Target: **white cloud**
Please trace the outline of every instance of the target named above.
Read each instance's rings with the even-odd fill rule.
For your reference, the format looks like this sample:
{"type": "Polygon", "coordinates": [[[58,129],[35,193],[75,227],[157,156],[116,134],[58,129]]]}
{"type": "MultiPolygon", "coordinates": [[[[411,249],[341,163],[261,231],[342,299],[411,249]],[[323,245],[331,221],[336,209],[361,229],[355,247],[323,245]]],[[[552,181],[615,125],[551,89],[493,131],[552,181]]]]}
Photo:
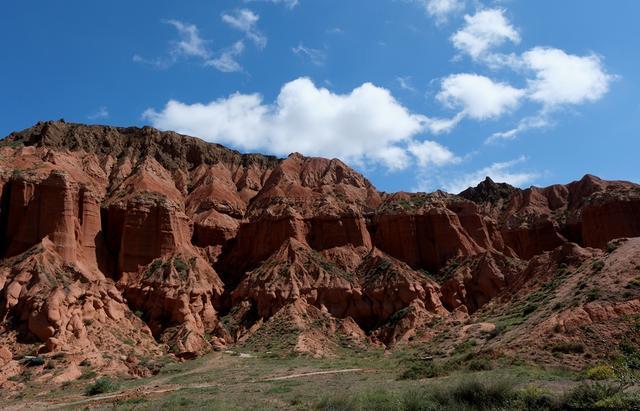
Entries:
{"type": "Polygon", "coordinates": [[[528,82],[528,89],[529,98],[546,106],[550,107],[568,104],[578,104],[597,101],[608,92],[610,84],[614,77],[606,72],[599,57],[595,55],[579,56],[568,54],[561,49],[537,47],[524,53],[522,59],[525,66],[536,73],[536,77],[528,82]]]}
{"type": "Polygon", "coordinates": [[[325,51],[304,46],[301,42],[297,47],[292,47],[292,52],[300,56],[308,58],[314,65],[323,65],[326,61],[327,56],[325,51]]]}
{"type": "Polygon", "coordinates": [[[523,118],[516,127],[509,130],[495,133],[487,139],[486,143],[516,138],[520,134],[529,130],[549,127],[553,125],[553,112],[565,106],[582,104],[599,100],[608,92],[611,83],[616,77],[607,73],[600,58],[595,55],[580,56],[568,54],[561,49],[537,47],[525,52],[519,59],[512,58],[508,64],[511,68],[533,72],[535,76],[527,81],[526,98],[543,106],[537,114],[523,118]]]}
{"type": "Polygon", "coordinates": [[[267,43],[267,38],[257,28],[257,23],[260,17],[252,11],[247,9],[239,9],[241,10],[236,10],[231,14],[226,13],[222,14],[222,20],[230,26],[243,32],[249,39],[255,43],[258,48],[263,49],[267,43]]]}
{"type": "Polygon", "coordinates": [[[504,10],[500,9],[488,9],[478,11],[473,16],[469,15],[465,15],[465,25],[451,37],[454,47],[476,60],[486,58],[491,50],[503,44],[508,40],[516,44],[520,42],[520,36],[518,32],[509,22],[504,14],[504,10]]]}
{"type": "Polygon", "coordinates": [[[175,61],[174,59],[160,58],[148,59],[136,53],[132,57],[132,61],[135,63],[148,65],[161,70],[166,69],[172,65],[175,61]]]}
{"type": "Polygon", "coordinates": [[[205,62],[205,65],[212,66],[220,71],[228,73],[233,72],[238,72],[243,70],[242,66],[237,62],[236,58],[243,53],[244,49],[244,45],[243,41],[238,41],[229,48],[222,51],[218,57],[209,60],[205,62]]]}
{"type": "Polygon", "coordinates": [[[158,69],[166,69],[173,65],[181,58],[195,58],[205,60],[209,59],[211,54],[207,47],[207,41],[200,36],[198,28],[194,25],[177,20],[164,20],[163,22],[175,28],[178,33],[178,40],[173,40],[169,42],[170,46],[169,55],[152,59],[148,59],[137,53],[133,55],[132,60],[133,62],[152,66],[158,69]]]}
{"type": "Polygon", "coordinates": [[[455,156],[445,148],[435,143],[415,141],[415,137],[429,128],[427,117],[412,113],[395,99],[388,90],[366,82],[347,94],[336,94],[325,88],[318,87],[308,78],[299,78],[284,85],[274,103],[266,105],[259,94],[236,94],[205,104],[187,104],[171,100],[160,112],[149,108],[143,116],[156,127],[202,137],[210,141],[233,146],[244,150],[268,152],[282,156],[295,151],[314,156],[335,157],[360,165],[381,164],[392,170],[406,168],[414,157],[419,164],[441,165],[454,161],[455,156]]]}
{"type": "MultiPolygon", "coordinates": [[[[234,43],[229,47],[213,52],[206,46],[208,42],[201,37],[197,26],[176,20],[167,20],[164,22],[174,27],[178,30],[179,39],[170,42],[171,47],[169,56],[155,59],[148,59],[138,54],[133,55],[132,60],[137,63],[146,64],[161,69],[166,69],[175,63],[182,57],[197,59],[205,66],[213,67],[222,72],[228,73],[243,71],[243,67],[236,59],[244,52],[245,43],[241,40],[234,43]]],[[[266,47],[267,38],[255,28],[260,16],[247,9],[236,10],[233,14],[222,14],[222,20],[231,26],[245,33],[246,37],[252,41],[260,48],[266,47]]]]}
{"type": "Polygon", "coordinates": [[[292,9],[296,7],[299,3],[299,1],[297,0],[243,0],[246,2],[244,3],[260,1],[264,2],[268,2],[276,4],[281,4],[290,9],[292,9]]]}
{"type": "Polygon", "coordinates": [[[482,181],[488,176],[493,180],[497,182],[502,182],[510,184],[514,186],[522,186],[530,183],[539,177],[539,173],[535,172],[519,171],[512,170],[515,166],[524,162],[528,159],[523,156],[510,161],[493,163],[489,166],[453,179],[443,185],[446,191],[453,193],[458,193],[471,186],[475,186],[482,181]]]}
{"type": "Polygon", "coordinates": [[[104,119],[109,117],[109,113],[107,107],[105,106],[101,106],[97,111],[93,113],[88,116],[88,119],[92,120],[99,119],[104,119]]]}
{"type": "Polygon", "coordinates": [[[402,77],[398,76],[400,77],[396,77],[396,81],[397,81],[401,89],[412,92],[413,93],[418,92],[412,84],[412,80],[410,76],[402,77]]]}
{"type": "Polygon", "coordinates": [[[425,5],[427,13],[431,16],[435,18],[437,23],[442,23],[446,21],[450,15],[460,12],[465,8],[465,0],[418,0],[425,5]]]}
{"type": "Polygon", "coordinates": [[[336,34],[336,35],[340,34],[344,34],[344,30],[342,28],[338,27],[333,27],[326,30],[326,33],[331,34],[336,34]]]}
{"type": "Polygon", "coordinates": [[[439,134],[449,132],[458,125],[460,121],[464,118],[465,114],[464,112],[457,113],[457,115],[450,119],[434,118],[427,118],[425,123],[430,132],[434,134],[439,134]]]}
{"type": "Polygon", "coordinates": [[[495,82],[487,77],[475,74],[455,74],[447,77],[442,81],[441,90],[435,98],[449,108],[461,109],[464,115],[477,120],[483,120],[497,117],[517,107],[525,92],[504,83],[495,82]]]}
{"type": "Polygon", "coordinates": [[[206,46],[206,42],[200,37],[198,29],[195,25],[186,23],[176,20],[167,20],[166,23],[171,25],[177,29],[179,36],[179,40],[172,42],[173,46],[171,52],[175,57],[182,55],[190,57],[199,57],[205,59],[209,57],[209,52],[206,46]]]}
{"type": "Polygon", "coordinates": [[[529,130],[550,127],[553,123],[548,114],[545,110],[533,116],[526,117],[520,120],[516,127],[506,131],[493,133],[490,137],[485,140],[486,144],[501,140],[512,140],[522,133],[529,130]]]}
{"type": "Polygon", "coordinates": [[[420,142],[411,142],[408,146],[408,150],[417,160],[418,165],[423,168],[433,165],[438,166],[443,166],[449,164],[454,164],[459,162],[462,160],[449,150],[449,149],[434,141],[425,140],[420,142]]]}

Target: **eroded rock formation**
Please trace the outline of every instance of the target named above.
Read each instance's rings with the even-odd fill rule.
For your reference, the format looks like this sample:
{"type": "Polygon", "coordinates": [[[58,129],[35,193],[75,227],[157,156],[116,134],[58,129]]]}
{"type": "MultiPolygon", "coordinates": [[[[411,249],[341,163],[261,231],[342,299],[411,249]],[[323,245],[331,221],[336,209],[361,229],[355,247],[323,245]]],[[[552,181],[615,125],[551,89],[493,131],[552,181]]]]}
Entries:
{"type": "Polygon", "coordinates": [[[571,184],[523,190],[488,180],[457,195],[442,193],[381,193],[367,179],[337,159],[308,158],[296,153],[284,159],[236,152],[198,139],[148,128],[120,128],[71,124],[60,121],[40,123],[0,141],[0,366],[16,363],[10,359],[34,345],[40,353],[91,351],[96,358],[114,357],[112,367],[140,375],[130,360],[118,359],[123,351],[148,356],[167,351],[186,358],[233,343],[248,344],[258,350],[271,331],[290,327],[296,336],[289,349],[326,356],[346,338],[352,346],[401,343],[415,337],[418,328],[427,336],[432,323],[461,320],[525,286],[533,278],[543,278],[566,257],[569,265],[602,252],[582,247],[608,249],[613,238],[640,236],[640,186],[627,182],[602,180],[589,175],[571,184]]]}

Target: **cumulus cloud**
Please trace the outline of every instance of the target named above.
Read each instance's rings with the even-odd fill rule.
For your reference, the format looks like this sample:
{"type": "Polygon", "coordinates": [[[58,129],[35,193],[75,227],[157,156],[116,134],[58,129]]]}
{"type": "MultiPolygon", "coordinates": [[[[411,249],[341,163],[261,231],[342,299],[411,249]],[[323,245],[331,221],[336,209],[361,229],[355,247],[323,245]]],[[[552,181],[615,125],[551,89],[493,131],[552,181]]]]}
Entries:
{"type": "Polygon", "coordinates": [[[521,171],[513,170],[515,166],[526,161],[526,157],[522,156],[514,160],[503,162],[497,162],[483,168],[461,176],[454,178],[443,185],[445,190],[452,193],[458,193],[471,186],[475,186],[487,177],[497,182],[502,182],[510,184],[514,186],[522,186],[530,183],[540,176],[539,173],[530,171],[521,171]]]}
{"type": "Polygon", "coordinates": [[[453,14],[464,11],[465,5],[465,0],[413,0],[423,6],[428,14],[436,20],[436,23],[441,24],[447,21],[448,18],[453,14]]]}
{"type": "Polygon", "coordinates": [[[504,83],[495,82],[489,78],[481,75],[464,73],[451,75],[443,79],[440,91],[435,98],[449,108],[460,109],[463,115],[477,120],[496,118],[517,107],[525,92],[504,83]]]}
{"type": "Polygon", "coordinates": [[[327,56],[325,51],[320,49],[316,49],[309,47],[304,46],[301,42],[297,47],[292,47],[292,52],[297,55],[309,59],[312,64],[320,66],[324,64],[326,61],[327,56]]]}
{"type": "Polygon", "coordinates": [[[505,11],[501,9],[485,9],[477,12],[473,15],[467,15],[464,17],[465,21],[465,25],[451,37],[452,44],[461,52],[465,53],[477,60],[489,57],[492,50],[508,41],[518,44],[521,40],[519,34],[504,15],[505,11]]]}
{"type": "Polygon", "coordinates": [[[206,61],[205,65],[214,67],[220,71],[229,73],[232,72],[239,72],[244,70],[236,58],[243,53],[245,47],[243,41],[238,41],[228,48],[221,51],[218,57],[206,61]]]}
{"type": "Polygon", "coordinates": [[[535,72],[535,78],[528,81],[529,98],[546,106],[555,106],[571,104],[578,104],[597,101],[608,92],[613,76],[609,75],[604,68],[601,60],[597,55],[579,56],[568,54],[561,49],[537,47],[524,53],[522,57],[525,67],[535,72]]]}
{"type": "Polygon", "coordinates": [[[259,15],[248,9],[240,9],[230,13],[226,13],[222,14],[222,20],[232,27],[243,32],[247,38],[254,42],[258,48],[262,49],[267,46],[267,37],[259,31],[257,27],[257,23],[259,19],[259,15]]]}
{"type": "Polygon", "coordinates": [[[458,163],[462,160],[447,148],[437,142],[425,140],[420,142],[413,142],[408,145],[408,150],[417,160],[418,165],[423,168],[426,168],[432,165],[441,166],[458,163]]]}
{"type": "Polygon", "coordinates": [[[188,104],[171,100],[160,112],[149,108],[143,116],[156,127],[202,137],[210,141],[233,146],[248,151],[262,151],[282,155],[297,151],[313,156],[336,157],[359,165],[380,164],[392,170],[405,168],[415,159],[419,165],[441,165],[455,161],[456,156],[435,142],[417,142],[416,136],[428,129],[428,119],[424,116],[412,113],[395,99],[388,90],[369,83],[365,83],[346,94],[336,94],[325,88],[318,87],[308,78],[299,78],[284,85],[274,103],[266,105],[259,94],[236,94],[205,104],[188,104]]]}
{"type": "Polygon", "coordinates": [[[543,106],[537,114],[523,118],[516,127],[509,130],[495,133],[486,140],[487,144],[498,140],[513,139],[525,131],[553,126],[553,113],[564,107],[598,101],[609,91],[610,84],[616,77],[609,74],[604,67],[601,58],[593,54],[585,56],[580,56],[569,54],[562,50],[554,48],[536,47],[526,52],[516,61],[511,64],[514,68],[533,74],[534,78],[527,79],[526,98],[543,106]]]}

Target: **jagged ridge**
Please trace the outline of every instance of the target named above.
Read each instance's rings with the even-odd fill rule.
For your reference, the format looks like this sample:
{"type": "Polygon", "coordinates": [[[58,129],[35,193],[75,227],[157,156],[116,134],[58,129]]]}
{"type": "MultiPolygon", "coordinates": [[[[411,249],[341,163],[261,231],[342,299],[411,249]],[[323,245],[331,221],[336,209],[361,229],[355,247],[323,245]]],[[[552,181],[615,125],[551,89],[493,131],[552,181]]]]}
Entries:
{"type": "MultiPolygon", "coordinates": [[[[29,129],[12,134],[0,143],[0,271],[2,343],[17,352],[36,342],[44,353],[85,347],[98,353],[105,349],[94,336],[107,334],[121,341],[133,336],[144,352],[166,349],[184,357],[245,340],[273,318],[286,317],[308,331],[300,312],[327,317],[331,327],[346,327],[352,335],[375,344],[391,345],[409,339],[436,317],[453,321],[480,310],[526,276],[526,261],[569,243],[604,248],[612,238],[640,236],[640,186],[626,182],[608,182],[589,175],[571,184],[522,190],[488,180],[455,196],[447,193],[381,193],[364,177],[339,161],[292,154],[287,159],[238,152],[194,138],[148,128],[119,128],[56,122],[40,123],[29,129]],[[130,325],[124,326],[114,308],[99,316],[100,334],[80,326],[89,311],[75,308],[79,290],[103,297],[89,299],[94,306],[119,306],[130,325]],[[18,270],[12,260],[27,255],[46,262],[18,270]],[[51,287],[50,277],[65,281],[51,287]],[[67,316],[73,317],[70,334],[67,316]]],[[[296,349],[314,346],[309,337],[326,333],[301,333],[296,349]]]]}

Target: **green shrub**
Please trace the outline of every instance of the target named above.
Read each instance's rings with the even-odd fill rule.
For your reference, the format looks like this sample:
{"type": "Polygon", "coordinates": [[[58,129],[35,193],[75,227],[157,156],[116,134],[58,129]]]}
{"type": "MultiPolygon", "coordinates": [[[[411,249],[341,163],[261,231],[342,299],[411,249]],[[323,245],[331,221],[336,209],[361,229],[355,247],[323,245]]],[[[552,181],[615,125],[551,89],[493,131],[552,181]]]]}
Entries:
{"type": "Polygon", "coordinates": [[[77,378],[83,380],[89,380],[93,378],[97,375],[96,372],[95,372],[91,370],[83,370],[81,375],[77,378]]]}
{"type": "Polygon", "coordinates": [[[613,369],[610,365],[602,364],[591,368],[587,370],[585,374],[588,379],[600,381],[607,380],[615,378],[615,374],[613,369]]]}
{"type": "Polygon", "coordinates": [[[101,394],[113,391],[117,389],[117,384],[107,377],[100,377],[93,384],[88,386],[85,391],[85,395],[92,396],[101,394]]]}
{"type": "Polygon", "coordinates": [[[530,411],[549,410],[556,409],[557,400],[552,394],[545,390],[532,386],[528,386],[527,388],[517,393],[517,401],[518,406],[513,408],[515,409],[532,410],[530,411]]]}
{"type": "Polygon", "coordinates": [[[356,395],[325,398],[321,400],[311,408],[312,410],[323,411],[398,411],[406,409],[427,409],[423,407],[419,408],[408,408],[403,406],[402,399],[392,393],[382,390],[363,393],[356,395]]]}
{"type": "Polygon", "coordinates": [[[177,256],[174,260],[174,266],[177,271],[181,274],[184,275],[189,269],[189,267],[186,262],[185,262],[177,256]]]}
{"type": "Polygon", "coordinates": [[[584,344],[577,342],[561,342],[555,344],[551,347],[551,351],[561,353],[567,354],[574,353],[584,353],[584,344]]]}
{"type": "Polygon", "coordinates": [[[538,309],[538,305],[534,303],[528,303],[524,306],[523,310],[523,314],[524,316],[528,316],[534,312],[538,309]]]}
{"type": "Polygon", "coordinates": [[[640,287],[640,277],[636,277],[628,283],[627,288],[635,288],[640,287]]]}
{"type": "Polygon", "coordinates": [[[590,384],[586,383],[581,384],[565,395],[563,402],[569,409],[594,409],[596,403],[606,400],[616,394],[616,389],[607,384],[595,383],[590,384]]]}
{"type": "Polygon", "coordinates": [[[163,267],[165,263],[162,259],[156,259],[149,265],[145,273],[145,278],[151,277],[151,276],[163,267]]]}
{"type": "Polygon", "coordinates": [[[399,322],[401,320],[409,313],[410,309],[408,306],[397,311],[391,315],[387,321],[390,324],[395,324],[399,322]]]}
{"type": "Polygon", "coordinates": [[[510,405],[516,398],[516,393],[513,388],[513,385],[505,381],[497,380],[499,381],[483,382],[474,378],[466,378],[451,386],[446,386],[432,389],[432,392],[428,394],[432,402],[438,406],[432,409],[444,409],[459,410],[461,409],[476,410],[513,409],[510,405]]]}
{"type": "Polygon", "coordinates": [[[506,330],[506,326],[504,323],[500,322],[495,324],[495,328],[492,330],[486,333],[486,336],[488,340],[496,337],[501,334],[506,330]]]}
{"type": "Polygon", "coordinates": [[[619,343],[619,348],[623,356],[624,366],[635,372],[640,372],[640,351],[636,350],[636,345],[631,341],[626,339],[619,343]]]}
{"type": "Polygon", "coordinates": [[[329,398],[324,398],[312,407],[312,410],[323,411],[355,411],[359,409],[355,397],[350,397],[343,396],[339,397],[329,398]]]}
{"type": "Polygon", "coordinates": [[[545,390],[531,386],[519,391],[515,390],[513,383],[505,380],[499,381],[479,380],[472,377],[454,382],[447,382],[440,385],[426,385],[399,393],[380,391],[325,398],[311,407],[312,410],[341,411],[402,411],[452,411],[527,410],[531,411],[572,410],[623,410],[640,409],[640,393],[622,393],[615,384],[583,383],[562,396],[556,396],[545,390]]]}
{"type": "Polygon", "coordinates": [[[41,356],[25,356],[20,362],[28,367],[31,367],[43,365],[45,363],[45,359],[41,356]]]}
{"type": "Polygon", "coordinates": [[[640,410],[640,396],[637,392],[635,393],[621,393],[615,394],[607,398],[601,400],[595,403],[593,407],[594,409],[603,410],[640,410]]]}
{"type": "Polygon", "coordinates": [[[475,358],[470,361],[467,365],[468,369],[472,371],[482,371],[489,370],[493,369],[493,365],[491,361],[485,358],[475,358]]]}
{"type": "Polygon", "coordinates": [[[454,355],[459,354],[465,353],[466,352],[477,345],[477,341],[470,339],[458,345],[454,348],[453,353],[454,355]]]}
{"type": "Polygon", "coordinates": [[[596,260],[592,265],[592,270],[595,272],[599,272],[603,269],[605,264],[604,261],[600,260],[596,260]]]}
{"type": "Polygon", "coordinates": [[[445,370],[439,365],[432,362],[418,361],[414,361],[407,370],[406,370],[400,375],[399,379],[404,380],[415,380],[427,378],[434,378],[445,374],[445,370]]]}
{"type": "Polygon", "coordinates": [[[189,407],[194,405],[194,400],[184,396],[179,396],[177,397],[170,397],[162,403],[162,409],[173,410],[185,409],[189,409],[189,407]]]}
{"type": "Polygon", "coordinates": [[[600,293],[599,289],[595,288],[592,288],[587,294],[587,301],[591,302],[596,300],[600,297],[600,293]]]}

